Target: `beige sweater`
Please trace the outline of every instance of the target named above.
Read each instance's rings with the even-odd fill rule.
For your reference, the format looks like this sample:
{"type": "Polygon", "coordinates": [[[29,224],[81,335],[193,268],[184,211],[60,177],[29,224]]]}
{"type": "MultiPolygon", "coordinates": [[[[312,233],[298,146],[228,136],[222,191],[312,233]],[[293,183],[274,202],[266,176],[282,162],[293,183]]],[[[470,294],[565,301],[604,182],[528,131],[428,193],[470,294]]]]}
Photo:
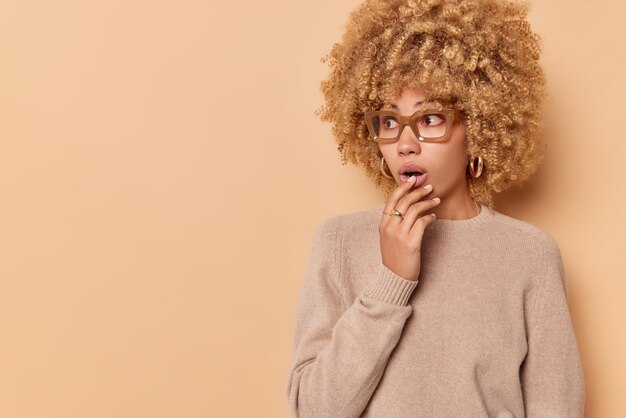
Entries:
{"type": "Polygon", "coordinates": [[[378,228],[383,208],[382,204],[376,208],[332,217],[320,225],[314,238],[308,268],[301,289],[294,323],[293,354],[287,385],[288,406],[293,417],[374,417],[378,418],[437,417],[582,417],[585,400],[585,387],[582,365],[568,307],[566,284],[560,250],[555,240],[543,230],[484,206],[478,215],[468,220],[435,220],[425,231],[422,243],[422,265],[418,282],[399,277],[381,263],[378,228]]]}

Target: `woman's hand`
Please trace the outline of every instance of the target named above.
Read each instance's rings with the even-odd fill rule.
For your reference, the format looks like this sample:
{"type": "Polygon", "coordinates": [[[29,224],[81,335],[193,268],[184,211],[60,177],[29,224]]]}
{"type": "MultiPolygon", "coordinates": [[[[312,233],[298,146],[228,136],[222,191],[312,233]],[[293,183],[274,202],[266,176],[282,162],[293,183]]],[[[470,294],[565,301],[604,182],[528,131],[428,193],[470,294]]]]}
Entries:
{"type": "Polygon", "coordinates": [[[420,272],[421,260],[421,246],[423,234],[426,227],[435,220],[435,215],[419,216],[425,211],[436,206],[440,203],[439,198],[431,199],[424,199],[432,190],[432,185],[427,189],[428,185],[411,190],[415,180],[415,178],[400,185],[393,191],[385,205],[383,212],[391,215],[395,209],[404,215],[403,218],[394,215],[390,216],[383,214],[379,228],[382,263],[397,275],[408,280],[417,280],[420,272]]]}

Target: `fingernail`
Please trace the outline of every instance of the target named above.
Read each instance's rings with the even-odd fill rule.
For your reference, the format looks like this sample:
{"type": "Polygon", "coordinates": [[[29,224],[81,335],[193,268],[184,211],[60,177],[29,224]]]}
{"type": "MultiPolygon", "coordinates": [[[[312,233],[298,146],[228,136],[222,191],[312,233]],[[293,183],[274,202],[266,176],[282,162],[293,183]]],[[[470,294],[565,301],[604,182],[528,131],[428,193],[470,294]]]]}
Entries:
{"type": "Polygon", "coordinates": [[[415,181],[416,177],[414,176],[410,176],[407,181],[410,182],[411,182],[415,181]]]}
{"type": "Polygon", "coordinates": [[[424,186],[424,189],[428,190],[432,189],[433,185],[432,187],[432,184],[428,184],[424,186]]]}
{"type": "Polygon", "coordinates": [[[438,203],[440,202],[440,198],[438,197],[434,198],[432,200],[438,203]]]}

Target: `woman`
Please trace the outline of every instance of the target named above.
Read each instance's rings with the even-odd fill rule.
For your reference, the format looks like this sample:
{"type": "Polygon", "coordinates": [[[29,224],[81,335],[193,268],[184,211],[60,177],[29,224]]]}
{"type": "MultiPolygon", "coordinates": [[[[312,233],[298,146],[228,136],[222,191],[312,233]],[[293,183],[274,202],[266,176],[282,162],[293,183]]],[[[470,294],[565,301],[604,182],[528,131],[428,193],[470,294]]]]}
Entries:
{"type": "Polygon", "coordinates": [[[568,307],[566,283],[560,250],[555,240],[540,228],[495,211],[491,194],[528,181],[539,165],[545,145],[539,130],[545,81],[539,62],[539,37],[528,28],[526,5],[495,0],[367,0],[354,11],[341,42],[334,45],[330,55],[331,74],[321,85],[326,101],[320,118],[331,122],[343,161],[358,164],[385,192],[386,203],[372,209],[336,216],[322,223],[316,233],[296,313],[292,360],[287,390],[291,415],[299,417],[582,417],[586,393],[582,365],[568,307]]]}

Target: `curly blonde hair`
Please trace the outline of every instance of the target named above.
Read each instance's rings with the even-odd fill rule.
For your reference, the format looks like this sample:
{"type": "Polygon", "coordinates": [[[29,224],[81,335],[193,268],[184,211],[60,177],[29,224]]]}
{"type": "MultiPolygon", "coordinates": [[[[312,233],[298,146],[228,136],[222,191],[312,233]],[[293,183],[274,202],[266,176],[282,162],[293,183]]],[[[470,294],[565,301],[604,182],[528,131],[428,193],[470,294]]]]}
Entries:
{"type": "Polygon", "coordinates": [[[315,113],[323,121],[331,122],[343,166],[348,161],[364,169],[386,196],[397,186],[394,180],[384,177],[380,170],[381,154],[377,144],[369,138],[364,118],[364,111],[380,108],[396,98],[404,87],[421,86],[427,91],[429,100],[459,110],[466,128],[468,155],[483,157],[483,174],[477,179],[467,176],[471,195],[477,202],[493,207],[492,194],[526,182],[537,169],[543,157],[546,142],[541,132],[542,103],[545,97],[545,76],[540,66],[540,39],[526,20],[529,4],[502,0],[366,0],[351,13],[341,42],[333,44],[331,51],[320,60],[330,65],[330,76],[320,83],[325,102],[315,113]]]}

